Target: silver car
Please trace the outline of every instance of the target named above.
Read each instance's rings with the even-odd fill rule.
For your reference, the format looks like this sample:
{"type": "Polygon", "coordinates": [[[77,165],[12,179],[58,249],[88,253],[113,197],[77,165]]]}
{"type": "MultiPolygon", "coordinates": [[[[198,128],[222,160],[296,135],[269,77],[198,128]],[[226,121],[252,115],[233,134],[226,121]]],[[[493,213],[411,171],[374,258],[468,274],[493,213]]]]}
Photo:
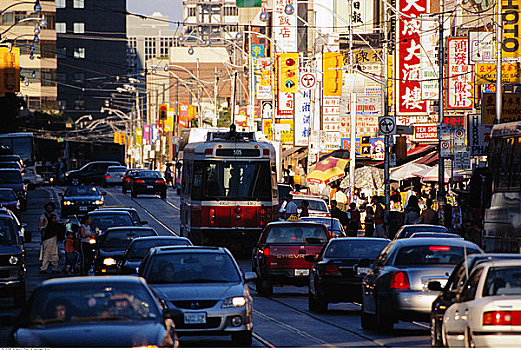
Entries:
{"type": "Polygon", "coordinates": [[[459,239],[437,238],[416,238],[414,239],[403,239],[392,241],[381,253],[366,276],[362,284],[362,307],[361,322],[364,329],[376,327],[379,331],[387,331],[392,329],[394,323],[400,320],[409,321],[429,321],[431,306],[438,293],[428,290],[428,283],[437,281],[444,287],[455,265],[459,263],[466,254],[482,253],[481,249],[473,243],[459,239]]]}
{"type": "Polygon", "coordinates": [[[118,185],[122,184],[123,180],[123,177],[128,169],[124,166],[109,166],[105,174],[104,184],[107,185],[118,185]]]}
{"type": "Polygon", "coordinates": [[[231,335],[233,342],[241,346],[250,346],[252,341],[252,334],[253,324],[252,317],[253,301],[246,282],[256,278],[256,274],[252,272],[242,274],[238,265],[229,251],[225,248],[185,246],[165,246],[151,249],[144,258],[139,268],[139,275],[145,278],[170,310],[173,315],[177,334],[182,335],[231,335]]]}
{"type": "Polygon", "coordinates": [[[448,308],[443,317],[442,334],[444,343],[450,347],[519,347],[521,343],[521,260],[499,260],[481,264],[475,267],[465,284],[456,297],[456,302],[448,308]]]}

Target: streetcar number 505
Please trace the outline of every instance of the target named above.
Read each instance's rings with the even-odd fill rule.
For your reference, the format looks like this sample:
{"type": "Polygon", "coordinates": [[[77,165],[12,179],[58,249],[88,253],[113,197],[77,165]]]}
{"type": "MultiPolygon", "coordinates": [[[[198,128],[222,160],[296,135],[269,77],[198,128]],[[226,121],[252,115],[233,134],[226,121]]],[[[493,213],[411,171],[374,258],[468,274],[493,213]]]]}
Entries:
{"type": "Polygon", "coordinates": [[[242,150],[240,149],[237,149],[233,150],[233,155],[236,156],[241,156],[242,154],[242,150]]]}

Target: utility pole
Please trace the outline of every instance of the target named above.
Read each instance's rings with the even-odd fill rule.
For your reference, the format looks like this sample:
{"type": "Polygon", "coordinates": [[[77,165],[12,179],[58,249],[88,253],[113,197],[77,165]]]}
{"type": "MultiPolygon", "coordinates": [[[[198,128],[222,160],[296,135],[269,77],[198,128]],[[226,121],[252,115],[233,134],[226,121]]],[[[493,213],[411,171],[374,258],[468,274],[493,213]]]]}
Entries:
{"type": "Polygon", "coordinates": [[[351,85],[350,104],[350,160],[349,164],[350,192],[350,201],[354,201],[355,183],[356,154],[356,125],[357,103],[357,98],[354,89],[355,89],[354,78],[354,67],[353,44],[353,29],[352,25],[353,9],[353,1],[349,0],[349,12],[350,10],[349,19],[349,51],[350,71],[353,81],[351,85]]]}
{"type": "MultiPolygon", "coordinates": [[[[382,87],[383,111],[384,117],[388,117],[389,108],[388,91],[388,56],[389,58],[388,49],[389,42],[388,23],[388,13],[389,11],[387,1],[384,1],[383,31],[384,39],[382,46],[382,51],[383,57],[382,62],[383,66],[382,69],[384,86],[382,87]]],[[[390,135],[385,135],[384,140],[384,185],[385,207],[385,214],[384,219],[386,233],[388,233],[390,205],[390,135]]]]}
{"type": "Polygon", "coordinates": [[[202,127],[203,125],[203,120],[201,106],[201,98],[200,89],[202,88],[200,78],[200,73],[199,58],[196,59],[197,67],[197,83],[198,89],[197,87],[197,92],[198,114],[198,127],[202,127]]]}
{"type": "Polygon", "coordinates": [[[496,32],[497,50],[496,75],[496,122],[498,125],[501,121],[502,109],[502,51],[503,31],[502,4],[502,0],[496,0],[497,8],[496,32]]]}
{"type": "Polygon", "coordinates": [[[254,78],[253,59],[253,55],[251,51],[252,45],[252,37],[253,35],[251,29],[251,21],[248,26],[249,48],[248,46],[249,60],[249,86],[250,91],[249,96],[250,97],[248,119],[248,126],[251,131],[256,131],[256,128],[254,126],[255,120],[254,122],[255,104],[255,91],[254,78]]]}
{"type": "MultiPolygon", "coordinates": [[[[439,113],[438,130],[441,130],[444,124],[444,27],[443,29],[444,5],[443,0],[440,0],[439,32],[438,65],[439,63],[439,97],[438,101],[439,107],[439,113]]],[[[437,194],[438,200],[438,212],[441,224],[443,225],[445,221],[445,206],[446,202],[444,176],[444,160],[441,152],[441,134],[440,132],[438,147],[439,157],[438,190],[437,194]]]]}
{"type": "Polygon", "coordinates": [[[219,118],[218,113],[218,84],[219,78],[217,74],[217,68],[216,66],[214,71],[215,73],[214,96],[214,101],[215,107],[214,105],[215,121],[215,125],[212,126],[217,126],[217,124],[216,124],[219,118]]]}

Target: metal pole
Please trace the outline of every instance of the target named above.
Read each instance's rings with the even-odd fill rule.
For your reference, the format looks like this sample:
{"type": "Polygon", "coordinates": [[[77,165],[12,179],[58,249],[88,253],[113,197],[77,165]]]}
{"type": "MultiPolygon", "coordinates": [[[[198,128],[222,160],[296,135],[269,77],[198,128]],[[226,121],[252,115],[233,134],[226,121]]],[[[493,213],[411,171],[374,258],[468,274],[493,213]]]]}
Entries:
{"type": "Polygon", "coordinates": [[[217,74],[217,68],[216,66],[214,71],[215,73],[214,98],[215,104],[214,108],[215,118],[215,125],[212,126],[217,126],[217,122],[219,117],[218,114],[218,84],[219,78],[217,74]]]}
{"type": "Polygon", "coordinates": [[[501,0],[497,0],[497,15],[496,28],[497,50],[496,75],[496,122],[498,125],[501,121],[502,109],[502,49],[503,33],[502,2],[501,0]]]}
{"type": "MultiPolygon", "coordinates": [[[[443,0],[440,0],[439,34],[439,49],[438,53],[439,73],[439,118],[438,122],[440,127],[444,125],[444,38],[443,17],[444,5],[443,0]]],[[[446,203],[444,177],[444,160],[441,153],[441,139],[440,137],[438,146],[439,158],[439,176],[437,198],[438,196],[438,214],[440,219],[440,223],[443,225],[445,221],[445,214],[444,212],[446,203]]]]}
{"type": "Polygon", "coordinates": [[[255,95],[254,75],[253,62],[253,56],[251,51],[252,43],[251,21],[248,26],[249,38],[249,46],[248,50],[249,56],[249,73],[250,91],[249,95],[250,99],[250,110],[248,114],[249,117],[248,124],[250,131],[256,131],[256,128],[254,126],[254,119],[255,95]]]}
{"type": "MultiPolygon", "coordinates": [[[[350,187],[350,201],[354,201],[355,181],[356,153],[356,122],[357,106],[356,95],[354,91],[354,81],[352,84],[350,103],[350,161],[349,165],[350,187]]],[[[353,78],[354,75],[354,68],[353,45],[353,30],[352,25],[353,5],[353,1],[349,0],[348,4],[350,13],[349,18],[349,49],[350,73],[353,78]]]]}
{"type": "Polygon", "coordinates": [[[203,126],[203,122],[201,106],[200,90],[201,88],[200,75],[199,58],[196,59],[197,67],[197,81],[198,79],[197,86],[198,86],[197,93],[198,113],[198,127],[202,127],[203,126]]]}
{"type": "Polygon", "coordinates": [[[236,91],[236,86],[237,72],[234,72],[234,76],[232,82],[232,103],[231,118],[232,124],[235,124],[235,117],[236,91]]]}
{"type": "MultiPolygon", "coordinates": [[[[382,62],[383,66],[382,68],[384,85],[382,89],[383,97],[383,113],[384,117],[388,117],[388,107],[389,103],[388,98],[388,6],[386,0],[384,3],[383,30],[384,34],[384,39],[382,47],[383,60],[382,62]]],[[[390,136],[385,134],[384,143],[385,141],[384,162],[384,184],[385,206],[385,212],[384,221],[386,231],[388,234],[390,205],[390,136]]]]}

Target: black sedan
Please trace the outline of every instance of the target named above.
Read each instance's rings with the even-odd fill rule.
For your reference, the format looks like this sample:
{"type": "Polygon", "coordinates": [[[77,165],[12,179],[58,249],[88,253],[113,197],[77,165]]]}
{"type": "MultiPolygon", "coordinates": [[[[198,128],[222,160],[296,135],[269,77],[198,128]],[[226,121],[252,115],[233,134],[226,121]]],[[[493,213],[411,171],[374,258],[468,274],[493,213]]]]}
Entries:
{"type": "Polygon", "coordinates": [[[136,274],[139,266],[144,257],[151,248],[165,246],[185,245],[192,246],[191,242],[188,238],[172,236],[159,236],[157,237],[140,237],[133,239],[120,262],[118,264],[118,270],[119,274],[127,275],[128,274],[136,274]]]}
{"type": "Polygon", "coordinates": [[[98,234],[103,234],[108,228],[113,227],[134,226],[133,221],[131,215],[127,211],[117,210],[107,210],[99,211],[95,210],[95,211],[88,213],[92,220],[91,228],[95,230],[98,234]]]}
{"type": "Polygon", "coordinates": [[[173,321],[163,309],[145,280],[130,276],[114,276],[110,277],[77,277],[45,280],[32,294],[9,337],[11,347],[34,347],[63,348],[84,347],[88,348],[103,347],[116,347],[123,348],[142,347],[175,346],[177,342],[173,321]]]}
{"type": "Polygon", "coordinates": [[[122,258],[126,250],[134,238],[139,237],[158,236],[157,232],[152,228],[148,227],[126,226],[128,227],[114,227],[107,229],[103,235],[99,238],[94,263],[94,272],[96,275],[109,274],[117,274],[117,264],[122,258]]]}
{"type": "Polygon", "coordinates": [[[165,200],[167,193],[167,186],[165,180],[159,171],[149,170],[142,170],[137,173],[132,179],[131,188],[131,195],[135,198],[139,194],[160,194],[161,198],[165,200]]]}
{"type": "Polygon", "coordinates": [[[139,169],[128,169],[123,176],[122,181],[122,193],[126,193],[129,189],[130,190],[133,177],[141,170],[139,169]]]}
{"type": "Polygon", "coordinates": [[[67,188],[61,200],[61,216],[65,217],[76,214],[85,214],[103,205],[105,192],[99,191],[98,187],[90,186],[72,186],[67,188]]]}
{"type": "Polygon", "coordinates": [[[142,226],[148,224],[148,221],[141,220],[136,209],[132,207],[118,206],[105,206],[100,208],[96,209],[96,212],[105,211],[113,211],[115,210],[120,211],[124,211],[129,213],[132,219],[133,225],[136,226],[142,226]]]}
{"type": "Polygon", "coordinates": [[[306,256],[306,260],[315,262],[310,272],[308,305],[310,310],[318,312],[326,312],[329,303],[348,302],[360,302],[362,295],[361,287],[364,276],[369,270],[370,264],[377,258],[381,251],[387,246],[390,240],[381,238],[363,238],[340,238],[332,239],[321,253],[316,259],[313,255],[306,256]]]}

